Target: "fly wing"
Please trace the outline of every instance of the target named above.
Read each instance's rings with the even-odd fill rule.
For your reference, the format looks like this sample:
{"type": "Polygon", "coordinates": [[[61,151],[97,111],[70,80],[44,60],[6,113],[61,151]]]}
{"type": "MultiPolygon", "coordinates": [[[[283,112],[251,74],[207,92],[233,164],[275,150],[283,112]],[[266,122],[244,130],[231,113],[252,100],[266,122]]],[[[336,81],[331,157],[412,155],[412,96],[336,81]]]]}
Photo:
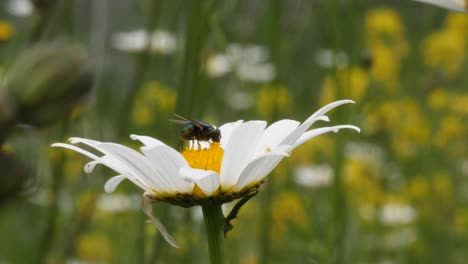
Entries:
{"type": "Polygon", "coordinates": [[[184,120],[168,119],[169,121],[175,124],[182,125],[182,126],[187,124],[188,123],[192,123],[189,121],[184,120]]]}
{"type": "Polygon", "coordinates": [[[184,117],[177,114],[173,113],[174,116],[180,119],[181,120],[169,119],[170,122],[176,123],[174,124],[184,125],[188,123],[194,123],[201,131],[203,128],[203,124],[200,123],[200,122],[187,118],[184,117]]]}

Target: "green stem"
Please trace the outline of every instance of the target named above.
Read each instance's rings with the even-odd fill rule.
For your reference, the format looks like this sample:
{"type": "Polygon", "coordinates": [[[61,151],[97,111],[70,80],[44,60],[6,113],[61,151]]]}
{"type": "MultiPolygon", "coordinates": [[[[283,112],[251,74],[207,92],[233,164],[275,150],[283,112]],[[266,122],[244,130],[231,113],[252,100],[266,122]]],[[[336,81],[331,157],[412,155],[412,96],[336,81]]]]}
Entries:
{"type": "Polygon", "coordinates": [[[222,212],[221,205],[208,204],[202,206],[202,208],[204,219],[207,236],[208,243],[210,256],[210,262],[213,264],[220,264],[224,263],[223,239],[222,235],[223,229],[224,217],[222,212]]]}

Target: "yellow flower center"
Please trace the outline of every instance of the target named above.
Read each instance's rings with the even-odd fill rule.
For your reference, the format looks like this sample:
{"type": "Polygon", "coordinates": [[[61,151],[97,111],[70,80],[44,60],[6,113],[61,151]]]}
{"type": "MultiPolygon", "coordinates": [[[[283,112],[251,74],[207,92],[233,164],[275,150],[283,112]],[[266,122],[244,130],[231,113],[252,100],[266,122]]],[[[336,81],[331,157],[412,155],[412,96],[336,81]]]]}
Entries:
{"type": "Polygon", "coordinates": [[[210,144],[210,148],[205,149],[197,148],[199,149],[187,148],[182,152],[182,154],[191,167],[197,169],[216,171],[219,175],[220,172],[221,164],[224,153],[224,150],[220,146],[219,142],[215,142],[210,144]]]}

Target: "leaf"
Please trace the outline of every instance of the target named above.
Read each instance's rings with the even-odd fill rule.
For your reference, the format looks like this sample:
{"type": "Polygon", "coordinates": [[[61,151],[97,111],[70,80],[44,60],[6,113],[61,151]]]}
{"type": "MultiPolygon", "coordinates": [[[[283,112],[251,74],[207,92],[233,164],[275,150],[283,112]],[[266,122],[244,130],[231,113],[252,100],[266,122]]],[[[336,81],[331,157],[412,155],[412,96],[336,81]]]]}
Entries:
{"type": "Polygon", "coordinates": [[[258,193],[258,190],[255,190],[255,191],[251,193],[244,197],[238,202],[236,204],[228,215],[225,219],[224,230],[224,237],[226,237],[227,233],[231,230],[233,229],[233,224],[232,226],[231,221],[237,217],[239,211],[243,205],[258,193]]]}

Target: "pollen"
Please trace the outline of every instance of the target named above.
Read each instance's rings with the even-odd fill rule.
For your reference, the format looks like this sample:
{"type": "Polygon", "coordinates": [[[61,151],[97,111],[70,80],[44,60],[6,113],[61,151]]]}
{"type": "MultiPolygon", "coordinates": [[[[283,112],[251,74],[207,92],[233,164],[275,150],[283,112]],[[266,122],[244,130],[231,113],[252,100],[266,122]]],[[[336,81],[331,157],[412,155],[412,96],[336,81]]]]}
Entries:
{"type": "Polygon", "coordinates": [[[188,148],[183,151],[182,150],[182,154],[191,167],[197,169],[216,171],[219,175],[224,151],[219,145],[219,142],[215,142],[210,144],[210,148],[204,149],[198,149],[188,148]]]}

